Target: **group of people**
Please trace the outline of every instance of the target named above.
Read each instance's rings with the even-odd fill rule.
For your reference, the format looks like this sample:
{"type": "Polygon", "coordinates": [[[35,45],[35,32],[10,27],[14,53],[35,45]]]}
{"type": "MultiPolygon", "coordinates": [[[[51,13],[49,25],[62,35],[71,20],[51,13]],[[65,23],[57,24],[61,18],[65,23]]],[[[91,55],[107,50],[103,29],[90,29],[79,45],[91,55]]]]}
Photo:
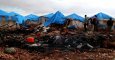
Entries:
{"type": "MultiPolygon", "coordinates": [[[[97,31],[98,33],[99,24],[100,24],[98,19],[96,15],[92,18],[87,18],[87,15],[85,15],[84,30],[87,31],[89,29],[91,29],[91,28],[88,27],[91,26],[92,26],[92,28],[93,31],[97,31]]],[[[114,22],[113,21],[111,17],[106,23],[107,28],[107,32],[108,30],[110,32],[112,28],[114,22]]]]}

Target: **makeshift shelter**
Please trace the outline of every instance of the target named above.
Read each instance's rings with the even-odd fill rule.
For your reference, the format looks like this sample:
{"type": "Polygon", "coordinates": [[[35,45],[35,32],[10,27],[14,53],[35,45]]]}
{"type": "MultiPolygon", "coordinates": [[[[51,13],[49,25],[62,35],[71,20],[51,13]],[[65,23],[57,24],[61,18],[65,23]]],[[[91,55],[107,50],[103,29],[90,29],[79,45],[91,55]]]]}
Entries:
{"type": "Polygon", "coordinates": [[[7,26],[7,22],[5,18],[7,17],[3,16],[1,18],[2,20],[0,22],[0,28],[5,29],[6,29],[8,25],[7,26]]]}
{"type": "Polygon", "coordinates": [[[70,15],[65,18],[69,18],[77,21],[83,22],[84,20],[84,18],[74,13],[70,15]]]}
{"type": "MultiPolygon", "coordinates": [[[[104,13],[100,12],[101,13],[96,14],[97,18],[98,19],[100,24],[99,25],[100,28],[104,28],[104,30],[107,26],[106,27],[107,21],[108,20],[111,18],[112,18],[112,17],[104,13]]],[[[90,18],[93,18],[95,17],[95,15],[92,17],[90,18]]],[[[114,24],[115,26],[115,21],[114,24]]]]}
{"type": "Polygon", "coordinates": [[[39,23],[43,24],[55,14],[52,13],[42,16],[39,17],[39,23]]]}
{"type": "Polygon", "coordinates": [[[8,21],[9,17],[8,13],[2,10],[0,10],[0,22],[2,20],[2,16],[6,17],[5,18],[6,21],[7,19],[8,21]]]}
{"type": "Polygon", "coordinates": [[[50,14],[44,15],[44,17],[49,18],[50,18],[55,14],[51,13],[50,14]]]}
{"type": "MultiPolygon", "coordinates": [[[[104,13],[101,12],[96,14],[98,20],[109,20],[111,17],[112,19],[112,17],[104,13]]],[[[90,18],[93,18],[95,17],[95,15],[92,17],[90,18]]]]}
{"type": "Polygon", "coordinates": [[[23,24],[24,18],[23,16],[19,14],[14,12],[10,12],[9,14],[10,18],[9,17],[8,25],[11,26],[10,29],[11,27],[14,28],[19,27],[19,24],[23,24]]]}
{"type": "Polygon", "coordinates": [[[10,12],[9,14],[10,16],[10,20],[14,21],[19,24],[22,24],[24,20],[24,17],[23,16],[19,14],[14,12],[10,12]]]}
{"type": "Polygon", "coordinates": [[[43,16],[40,16],[39,18],[39,22],[37,23],[42,24],[43,24],[49,19],[43,16]]]}
{"type": "Polygon", "coordinates": [[[6,25],[9,18],[9,17],[8,13],[2,10],[0,10],[0,22],[1,26],[2,26],[6,25]]]}
{"type": "Polygon", "coordinates": [[[25,20],[37,21],[38,21],[39,17],[39,16],[32,14],[25,16],[25,20]]]}
{"type": "Polygon", "coordinates": [[[32,14],[25,16],[25,22],[29,22],[31,24],[37,24],[39,19],[39,16],[32,14]]]}
{"type": "Polygon", "coordinates": [[[44,23],[44,26],[48,26],[52,24],[64,24],[65,20],[65,16],[59,11],[57,11],[53,16],[44,23]]]}
{"type": "Polygon", "coordinates": [[[68,21],[69,20],[72,22],[68,25],[71,26],[76,25],[74,26],[81,28],[83,27],[84,18],[74,13],[74,14],[69,15],[66,17],[68,21]]]}
{"type": "MultiPolygon", "coordinates": [[[[98,21],[99,19],[100,24],[106,24],[107,20],[109,20],[111,17],[112,19],[112,17],[104,13],[100,12],[101,13],[96,14],[98,21]]],[[[90,18],[95,18],[95,15],[92,17],[90,18]]]]}

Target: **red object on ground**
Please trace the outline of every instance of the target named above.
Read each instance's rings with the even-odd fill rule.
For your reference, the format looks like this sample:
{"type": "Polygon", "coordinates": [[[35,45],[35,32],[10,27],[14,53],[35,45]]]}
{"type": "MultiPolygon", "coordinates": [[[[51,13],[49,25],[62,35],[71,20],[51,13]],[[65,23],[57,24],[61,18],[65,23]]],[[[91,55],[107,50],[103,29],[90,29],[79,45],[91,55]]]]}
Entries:
{"type": "Polygon", "coordinates": [[[25,40],[29,43],[34,43],[34,41],[35,41],[33,37],[29,37],[25,40]]]}
{"type": "Polygon", "coordinates": [[[37,38],[40,38],[41,34],[39,33],[36,34],[37,38]]]}

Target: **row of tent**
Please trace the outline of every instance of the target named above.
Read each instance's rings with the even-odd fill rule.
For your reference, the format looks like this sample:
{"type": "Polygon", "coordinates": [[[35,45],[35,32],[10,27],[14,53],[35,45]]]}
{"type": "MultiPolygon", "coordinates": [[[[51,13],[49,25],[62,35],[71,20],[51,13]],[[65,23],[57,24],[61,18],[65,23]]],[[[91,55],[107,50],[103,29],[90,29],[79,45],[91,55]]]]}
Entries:
{"type": "MultiPolygon", "coordinates": [[[[63,14],[59,11],[58,10],[55,14],[51,13],[47,15],[42,15],[47,18],[49,19],[44,23],[44,26],[48,26],[53,23],[60,24],[64,24],[64,22],[68,19],[66,18],[70,18],[77,21],[84,22],[85,19],[82,17],[74,13],[70,15],[66,16],[63,15],[65,14],[63,14]]],[[[40,17],[41,16],[39,16],[32,14],[25,16],[23,16],[17,13],[13,12],[8,13],[2,10],[0,10],[0,19],[1,21],[1,16],[5,16],[6,20],[8,21],[9,20],[13,20],[17,22],[15,23],[21,24],[27,20],[38,21],[40,17]]],[[[107,19],[107,20],[111,18],[112,18],[112,17],[104,13],[100,12],[101,13],[96,14],[97,18],[99,19],[97,20],[102,20],[107,19]]],[[[93,16],[91,17],[94,17],[96,15],[93,16]]]]}

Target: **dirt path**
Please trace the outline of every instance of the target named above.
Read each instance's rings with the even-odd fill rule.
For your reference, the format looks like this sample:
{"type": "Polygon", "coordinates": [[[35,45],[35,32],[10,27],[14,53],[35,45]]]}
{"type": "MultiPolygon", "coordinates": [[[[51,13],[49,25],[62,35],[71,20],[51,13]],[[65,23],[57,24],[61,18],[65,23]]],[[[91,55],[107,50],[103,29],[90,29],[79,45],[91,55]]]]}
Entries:
{"type": "Polygon", "coordinates": [[[51,53],[44,53],[34,52],[30,53],[26,50],[21,49],[17,48],[14,48],[17,50],[16,54],[12,55],[8,54],[6,54],[2,51],[5,49],[1,48],[0,49],[0,60],[4,59],[5,60],[115,60],[115,50],[113,49],[109,49],[101,48],[88,52],[62,52],[58,50],[56,50],[51,53]]]}

